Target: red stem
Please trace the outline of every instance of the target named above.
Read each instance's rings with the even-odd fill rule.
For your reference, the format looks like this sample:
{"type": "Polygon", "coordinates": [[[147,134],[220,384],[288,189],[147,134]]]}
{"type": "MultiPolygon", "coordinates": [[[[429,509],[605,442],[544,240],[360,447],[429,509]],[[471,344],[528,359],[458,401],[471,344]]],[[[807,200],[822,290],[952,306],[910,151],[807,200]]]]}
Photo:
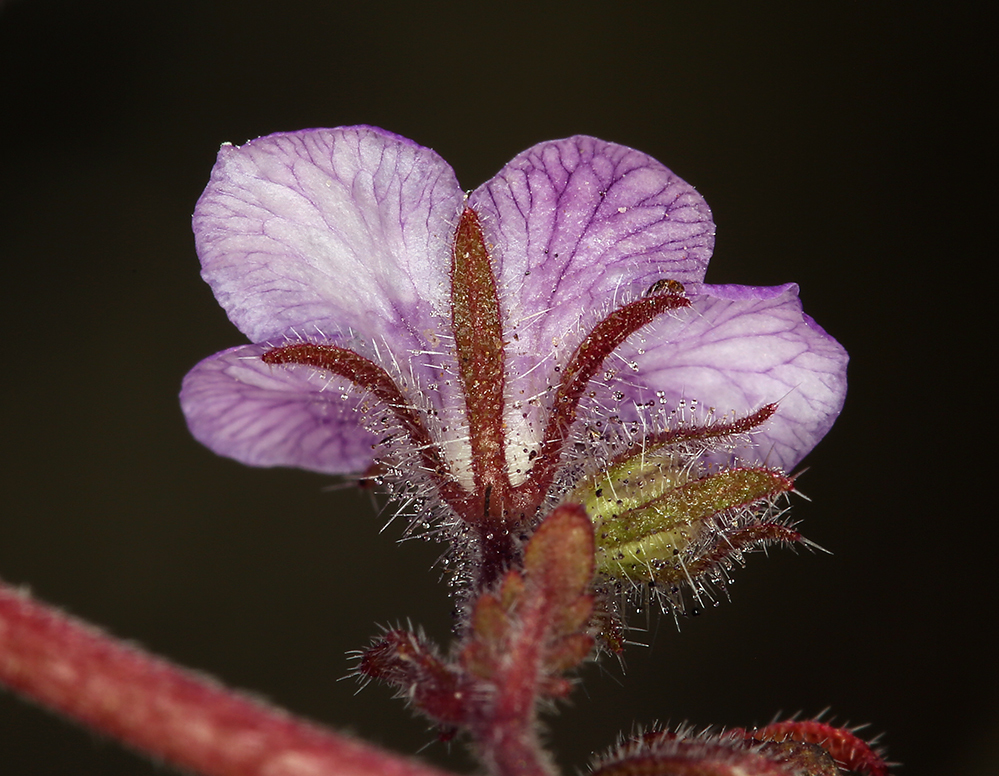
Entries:
{"type": "Polygon", "coordinates": [[[527,598],[516,637],[509,647],[509,653],[495,682],[497,696],[489,709],[490,713],[474,727],[473,732],[485,761],[497,776],[552,776],[555,771],[540,742],[537,731],[536,709],[541,671],[542,645],[550,623],[552,613],[543,593],[527,598]]]}
{"type": "Polygon", "coordinates": [[[370,745],[306,722],[140,651],[58,611],[30,599],[26,594],[0,582],[0,684],[152,757],[207,776],[447,776],[445,772],[378,750],[370,745]]]}

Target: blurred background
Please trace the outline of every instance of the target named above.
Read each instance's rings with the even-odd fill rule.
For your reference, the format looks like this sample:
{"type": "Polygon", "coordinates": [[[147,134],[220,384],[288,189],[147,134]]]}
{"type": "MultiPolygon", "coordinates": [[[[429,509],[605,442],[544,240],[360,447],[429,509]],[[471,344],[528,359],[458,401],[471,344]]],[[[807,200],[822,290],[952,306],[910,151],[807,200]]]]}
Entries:
{"type": "MultiPolygon", "coordinates": [[[[114,633],[320,721],[467,773],[473,767],[458,744],[449,750],[381,686],[356,693],[345,651],[364,646],[380,625],[411,618],[443,642],[449,635],[451,603],[433,565],[441,548],[421,542],[396,543],[401,527],[382,528],[366,494],[328,489],[331,479],[287,470],[253,470],[214,456],[189,438],[176,400],[181,378],[200,358],[243,341],[200,279],[189,219],[220,145],[278,131],[362,123],[378,125],[437,149],[471,189],[532,143],[582,132],[632,146],[661,160],[702,192],[715,213],[719,237],[708,281],[760,285],[799,281],[806,310],[851,351],[851,390],[841,420],[806,461],[796,513],[806,534],[833,555],[781,552],[751,557],[722,606],[681,622],[653,616],[622,670],[613,660],[588,668],[571,706],[549,720],[550,738],[568,774],[634,723],[765,724],[776,712],[829,713],[879,734],[904,776],[984,776],[999,772],[999,686],[986,635],[996,610],[994,498],[983,450],[992,425],[981,365],[995,356],[977,322],[988,292],[984,188],[995,176],[984,148],[985,24],[972,10],[879,2],[347,3],[298,0],[147,3],[0,1],[0,314],[9,350],[3,364],[0,475],[0,576],[114,633]]],[[[156,774],[158,767],[0,691],[0,774],[156,774]]]]}

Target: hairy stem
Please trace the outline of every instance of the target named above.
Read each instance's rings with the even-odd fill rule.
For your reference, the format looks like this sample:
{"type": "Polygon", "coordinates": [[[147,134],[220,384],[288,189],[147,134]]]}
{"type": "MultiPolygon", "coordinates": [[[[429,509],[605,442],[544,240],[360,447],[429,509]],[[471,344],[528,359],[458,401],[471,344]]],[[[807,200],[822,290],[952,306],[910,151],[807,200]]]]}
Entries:
{"type": "Polygon", "coordinates": [[[553,776],[556,772],[541,744],[537,732],[536,708],[541,672],[542,645],[551,619],[551,612],[542,594],[529,597],[523,612],[517,637],[509,646],[509,652],[503,667],[495,681],[497,695],[485,718],[473,727],[472,732],[483,759],[496,776],[553,776]]]}
{"type": "Polygon", "coordinates": [[[136,649],[0,583],[0,684],[151,757],[206,776],[445,776],[445,772],[378,750],[372,746],[289,715],[136,649]]]}

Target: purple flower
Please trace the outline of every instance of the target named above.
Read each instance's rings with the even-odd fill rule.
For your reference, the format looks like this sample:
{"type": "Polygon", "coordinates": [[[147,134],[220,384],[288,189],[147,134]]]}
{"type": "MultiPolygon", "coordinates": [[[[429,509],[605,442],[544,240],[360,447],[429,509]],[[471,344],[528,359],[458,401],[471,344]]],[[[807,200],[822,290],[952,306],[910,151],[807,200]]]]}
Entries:
{"type": "Polygon", "coordinates": [[[735,451],[739,461],[790,469],[826,434],[844,403],[847,354],[801,308],[795,285],[763,287],[703,284],[715,232],[709,209],[698,193],[659,162],[633,149],[583,136],[539,144],[517,156],[499,174],[466,196],[450,168],[435,152],[375,127],[347,127],[271,135],[237,147],[224,145],[193,220],[204,277],[233,322],[253,343],[218,353],[197,365],[185,379],[180,399],[193,435],[214,451],[252,465],[299,467],[333,474],[360,473],[380,459],[404,482],[427,477],[454,509],[473,500],[488,513],[499,492],[507,502],[537,507],[545,493],[521,493],[533,476],[547,492],[572,456],[572,443],[610,433],[610,428],[665,427],[691,419],[711,425],[778,402],[778,410],[735,451]]]}

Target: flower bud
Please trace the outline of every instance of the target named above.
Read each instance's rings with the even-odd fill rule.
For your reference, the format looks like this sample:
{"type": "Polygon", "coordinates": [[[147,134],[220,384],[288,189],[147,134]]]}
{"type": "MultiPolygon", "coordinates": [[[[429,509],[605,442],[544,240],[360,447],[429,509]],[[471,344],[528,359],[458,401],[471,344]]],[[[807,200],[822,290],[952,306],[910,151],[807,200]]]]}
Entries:
{"type": "Polygon", "coordinates": [[[672,603],[683,608],[679,592],[684,584],[691,588],[698,599],[704,591],[704,579],[717,586],[724,586],[728,572],[736,562],[741,564],[743,552],[768,543],[801,541],[800,535],[782,522],[783,510],[776,508],[776,499],[794,489],[794,480],[780,471],[764,467],[734,467],[708,471],[676,452],[642,450],[613,462],[607,469],[583,481],[568,498],[584,505],[595,526],[597,573],[634,584],[649,583],[660,588],[672,603]]]}

